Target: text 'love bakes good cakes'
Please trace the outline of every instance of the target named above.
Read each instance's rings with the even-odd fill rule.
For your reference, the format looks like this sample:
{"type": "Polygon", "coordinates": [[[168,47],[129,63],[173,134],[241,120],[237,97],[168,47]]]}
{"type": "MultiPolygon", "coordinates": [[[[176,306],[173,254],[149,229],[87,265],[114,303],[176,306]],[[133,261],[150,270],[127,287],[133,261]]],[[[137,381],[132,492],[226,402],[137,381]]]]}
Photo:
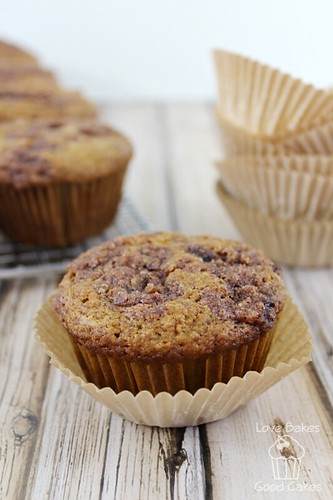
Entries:
{"type": "Polygon", "coordinates": [[[54,306],[68,333],[87,379],[100,387],[109,386],[117,392],[127,389],[135,395],[138,391],[147,390],[154,394],[164,391],[174,394],[182,389],[193,392],[202,387],[210,389],[217,382],[226,382],[236,375],[241,377],[249,370],[262,371],[273,335],[277,318],[285,303],[285,289],[278,268],[260,252],[245,244],[204,236],[189,237],[176,233],[149,233],[128,237],[120,237],[86,252],[71,263],[54,300],[54,306]]]}
{"type": "Polygon", "coordinates": [[[53,120],[32,122],[18,121],[0,125],[0,227],[10,237],[20,242],[43,245],[65,246],[100,232],[112,222],[120,199],[123,180],[127,166],[132,154],[132,147],[125,137],[111,128],[95,121],[72,121],[53,120]]]}

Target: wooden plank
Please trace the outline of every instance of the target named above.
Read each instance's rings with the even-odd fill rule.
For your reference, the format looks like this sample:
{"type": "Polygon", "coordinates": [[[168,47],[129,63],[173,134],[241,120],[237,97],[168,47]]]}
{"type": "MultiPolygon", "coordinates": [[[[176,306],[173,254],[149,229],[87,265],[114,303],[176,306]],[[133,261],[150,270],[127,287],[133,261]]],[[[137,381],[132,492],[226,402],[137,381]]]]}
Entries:
{"type": "Polygon", "coordinates": [[[38,281],[33,280],[17,281],[3,286],[1,295],[0,324],[1,339],[0,360],[1,373],[0,380],[0,444],[1,456],[0,497],[8,499],[24,498],[28,478],[36,441],[41,424],[41,410],[48,374],[48,359],[39,353],[32,338],[32,323],[34,314],[54,285],[54,279],[46,278],[38,281]]]}
{"type": "MultiPolygon", "coordinates": [[[[41,418],[42,425],[37,437],[36,447],[27,487],[31,498],[71,499],[78,498],[99,498],[103,479],[105,459],[105,448],[107,443],[110,414],[108,410],[94,401],[56,369],[52,367],[45,393],[41,418]]],[[[40,351],[40,356],[44,358],[44,353],[40,351]]]]}
{"type": "Polygon", "coordinates": [[[238,232],[215,194],[215,183],[218,176],[213,163],[221,157],[221,153],[213,110],[210,105],[193,103],[185,104],[180,104],[174,105],[170,104],[165,107],[164,124],[164,134],[166,138],[168,151],[168,174],[170,178],[171,194],[177,216],[177,229],[190,234],[205,233],[232,239],[239,238],[238,232]]]}
{"type": "Polygon", "coordinates": [[[283,483],[283,498],[311,498],[327,499],[332,497],[333,458],[332,445],[332,417],[325,409],[312,381],[310,370],[303,368],[289,376],[243,409],[223,421],[207,425],[207,430],[212,460],[213,486],[214,498],[257,498],[274,498],[272,489],[283,483]],[[297,494],[288,490],[288,482],[274,480],[271,459],[267,451],[280,434],[288,434],[295,438],[305,449],[298,480],[290,487],[300,484],[304,490],[297,494]],[[318,426],[319,432],[299,432],[291,431],[291,426],[301,425],[302,423],[306,426],[318,426]],[[275,425],[288,426],[282,432],[266,431],[267,427],[275,425]],[[259,490],[265,483],[271,490],[264,494],[259,490]],[[312,486],[320,491],[308,492],[305,485],[312,486]]]}
{"type": "MultiPolygon", "coordinates": [[[[241,411],[224,421],[212,424],[206,426],[208,460],[206,466],[211,467],[213,498],[233,498],[250,497],[255,494],[260,496],[253,488],[256,481],[266,477],[266,481],[272,479],[267,473],[271,465],[267,458],[267,450],[272,442],[272,433],[267,434],[265,439],[259,439],[255,430],[257,424],[271,424],[275,421],[284,422],[290,421],[295,425],[305,422],[320,426],[320,434],[302,433],[302,440],[307,450],[305,480],[313,484],[320,482],[326,495],[333,494],[331,481],[332,473],[332,429],[325,396],[321,397],[312,371],[308,369],[302,369],[289,377],[241,411]],[[316,455],[318,445],[323,452],[321,456],[316,455]]],[[[174,188],[174,202],[177,207],[178,227],[181,231],[199,232],[216,234],[228,238],[239,238],[230,219],[221,207],[213,193],[214,175],[211,168],[212,160],[219,156],[217,136],[213,131],[215,124],[208,106],[168,106],[165,119],[170,151],[172,174],[172,184],[174,188]]],[[[328,297],[332,297],[333,288],[328,277],[325,282],[319,271],[313,271],[313,281],[317,280],[317,287],[305,286],[308,276],[307,271],[286,272],[287,282],[291,294],[295,295],[295,280],[297,275],[298,283],[298,298],[309,317],[315,308],[318,317],[323,313],[321,326],[326,332],[332,320],[326,321],[328,316],[332,317],[328,297]],[[322,283],[323,287],[322,294],[316,295],[322,283]],[[326,298],[324,307],[320,299],[321,295],[326,298]],[[311,301],[315,306],[309,307],[311,301]]],[[[316,356],[319,357],[327,344],[316,337],[316,356]]],[[[321,365],[324,372],[331,351],[326,349],[321,365]]],[[[261,496],[269,498],[269,494],[261,496]]]]}
{"type": "Polygon", "coordinates": [[[168,230],[171,225],[170,214],[164,174],[165,166],[164,143],[160,131],[159,107],[151,104],[115,104],[102,106],[102,119],[121,131],[131,140],[134,148],[134,156],[130,164],[125,187],[125,192],[149,220],[154,228],[168,230]]]}
{"type": "Polygon", "coordinates": [[[333,405],[333,317],[332,313],[333,297],[333,270],[328,268],[313,270],[285,269],[285,278],[290,292],[302,312],[310,327],[314,349],[313,358],[314,365],[320,379],[327,392],[331,405],[333,405]]]}
{"type": "Polygon", "coordinates": [[[167,429],[139,426],[126,422],[114,414],[111,420],[109,444],[105,469],[103,499],[113,498],[118,499],[137,498],[141,500],[159,498],[168,500],[177,498],[182,499],[197,499],[204,498],[204,484],[200,456],[200,448],[197,428],[167,429]]]}

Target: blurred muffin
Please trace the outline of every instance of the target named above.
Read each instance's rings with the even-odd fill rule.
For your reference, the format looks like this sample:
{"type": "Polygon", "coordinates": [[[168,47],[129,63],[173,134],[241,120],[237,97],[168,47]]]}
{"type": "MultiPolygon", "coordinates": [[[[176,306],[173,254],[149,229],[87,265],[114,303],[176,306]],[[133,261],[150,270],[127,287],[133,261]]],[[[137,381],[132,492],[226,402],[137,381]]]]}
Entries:
{"type": "Polygon", "coordinates": [[[6,96],[4,94],[19,93],[23,93],[34,94],[43,91],[51,91],[59,88],[52,72],[44,70],[35,66],[4,66],[0,64],[0,99],[6,96]]]}
{"type": "Polygon", "coordinates": [[[21,48],[12,44],[2,41],[0,41],[0,64],[10,65],[15,66],[23,65],[36,66],[38,65],[38,61],[33,55],[21,48]]]}
{"type": "Polygon", "coordinates": [[[22,90],[13,88],[13,90],[0,92],[0,121],[7,121],[14,120],[18,118],[30,119],[55,118],[94,118],[96,115],[96,110],[92,103],[83,98],[79,92],[66,91],[59,88],[46,88],[42,90],[35,91],[31,90],[22,90]]]}
{"type": "Polygon", "coordinates": [[[20,242],[43,245],[65,246],[102,231],[113,219],[120,199],[122,185],[126,168],[132,154],[131,145],[125,137],[107,126],[93,120],[79,121],[46,120],[32,122],[21,120],[0,125],[0,227],[10,237],[20,242]]]}
{"type": "Polygon", "coordinates": [[[195,393],[200,387],[211,389],[216,382],[228,382],[232,376],[242,376],[249,370],[262,371],[279,314],[285,302],[285,289],[277,267],[260,252],[245,244],[204,236],[189,237],[175,233],[148,233],[127,237],[120,237],[94,248],[83,254],[71,263],[54,299],[54,306],[68,333],[88,381],[100,387],[109,386],[117,392],[128,390],[134,394],[145,389],[155,395],[162,390],[174,394],[182,389],[195,393]]]}

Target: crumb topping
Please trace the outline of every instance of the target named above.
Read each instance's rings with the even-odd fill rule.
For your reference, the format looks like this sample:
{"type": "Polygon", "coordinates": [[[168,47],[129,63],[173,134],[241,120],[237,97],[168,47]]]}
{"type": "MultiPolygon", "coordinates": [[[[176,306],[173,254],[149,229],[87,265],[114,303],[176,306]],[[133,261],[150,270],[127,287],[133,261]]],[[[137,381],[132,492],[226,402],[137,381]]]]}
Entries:
{"type": "Polygon", "coordinates": [[[27,186],[45,184],[52,182],[79,182],[106,175],[114,170],[127,164],[131,156],[131,147],[126,138],[106,125],[93,120],[56,120],[18,121],[0,126],[0,182],[13,184],[18,188],[23,188],[27,186]]]}
{"type": "Polygon", "coordinates": [[[129,237],[120,237],[84,253],[69,265],[68,272],[60,283],[54,306],[68,332],[80,343],[91,349],[104,351],[115,357],[121,356],[128,360],[152,361],[156,359],[170,360],[204,357],[251,342],[272,328],[285,302],[285,291],[279,268],[260,252],[245,244],[204,236],[186,236],[176,233],[147,233],[129,237]]]}

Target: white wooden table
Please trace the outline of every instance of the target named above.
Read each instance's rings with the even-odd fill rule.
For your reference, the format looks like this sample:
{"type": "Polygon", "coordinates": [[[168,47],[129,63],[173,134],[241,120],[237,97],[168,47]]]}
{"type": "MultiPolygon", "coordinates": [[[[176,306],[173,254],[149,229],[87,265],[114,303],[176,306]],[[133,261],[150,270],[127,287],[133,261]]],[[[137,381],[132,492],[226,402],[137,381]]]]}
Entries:
{"type": "MultiPolygon", "coordinates": [[[[284,270],[289,291],[302,310],[311,327],[314,347],[314,363],[296,371],[246,407],[223,421],[193,428],[162,429],[139,426],[122,419],[91,399],[53,367],[49,366],[49,360],[33,339],[32,324],[35,312],[54,288],[60,277],[54,275],[33,279],[2,282],[0,294],[0,406],[0,499],[7,499],[167,499],[233,499],[272,498],[333,499],[332,406],[333,392],[333,268],[314,271],[284,270]],[[288,482],[274,479],[268,450],[279,434],[266,426],[282,425],[305,449],[298,481],[288,482]],[[290,489],[301,488],[299,492],[288,491],[287,482],[290,489]],[[284,491],[272,491],[278,487],[284,491]]],[[[169,104],[119,104],[102,106],[104,118],[129,135],[135,146],[136,154],[127,179],[126,192],[157,229],[178,230],[190,233],[206,233],[229,238],[240,238],[232,222],[218,201],[214,189],[216,173],[211,164],[222,155],[212,106],[204,103],[173,103],[169,104]]]]}

